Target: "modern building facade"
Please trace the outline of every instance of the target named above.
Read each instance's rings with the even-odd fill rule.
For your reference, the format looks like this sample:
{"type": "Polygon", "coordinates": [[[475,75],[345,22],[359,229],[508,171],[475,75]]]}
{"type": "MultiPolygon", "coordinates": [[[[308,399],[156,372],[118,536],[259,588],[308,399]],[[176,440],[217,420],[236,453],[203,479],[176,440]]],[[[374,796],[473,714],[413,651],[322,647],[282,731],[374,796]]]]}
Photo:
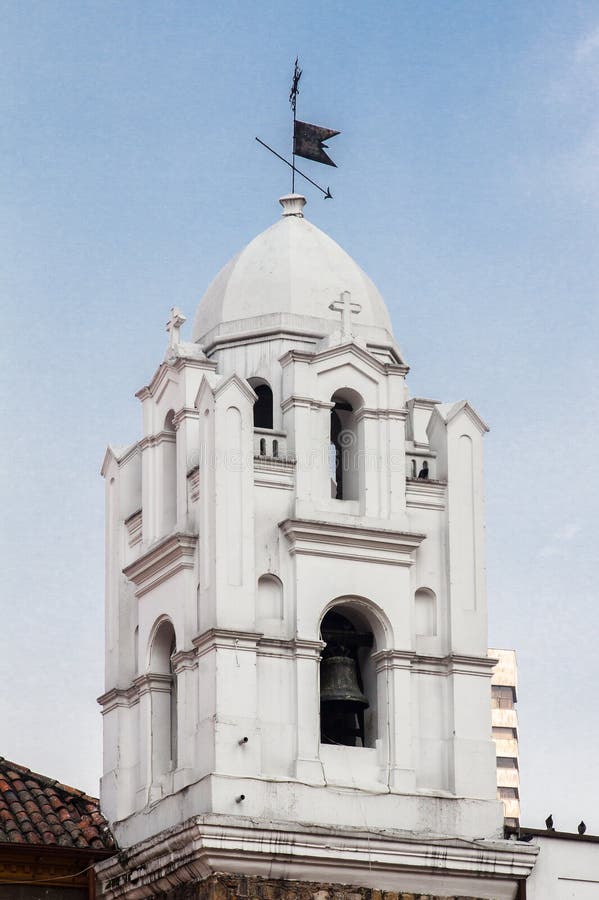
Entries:
{"type": "Polygon", "coordinates": [[[518,741],[518,721],[516,708],[517,696],[517,674],[516,655],[513,650],[497,649],[489,649],[489,656],[498,660],[493,670],[491,681],[491,709],[492,733],[497,755],[497,797],[502,800],[504,807],[505,823],[507,827],[518,828],[520,823],[520,783],[518,741]]]}
{"type": "Polygon", "coordinates": [[[138,392],[144,422],[141,439],[129,447],[108,449],[102,471],[106,481],[106,691],[100,699],[104,717],[102,805],[123,853],[97,868],[105,897],[254,896],[315,896],[373,896],[378,891],[421,897],[505,900],[519,896],[537,853],[533,847],[503,840],[503,808],[496,795],[496,752],[490,733],[491,662],[487,652],[483,500],[483,440],[487,425],[468,403],[409,398],[407,363],[394,337],[384,301],[371,280],[336,243],[304,218],[304,197],[281,197],[282,218],[254,240],[217,275],[198,306],[190,342],[181,341],[182,314],[171,312],[169,349],[149,383],[138,392]]]}

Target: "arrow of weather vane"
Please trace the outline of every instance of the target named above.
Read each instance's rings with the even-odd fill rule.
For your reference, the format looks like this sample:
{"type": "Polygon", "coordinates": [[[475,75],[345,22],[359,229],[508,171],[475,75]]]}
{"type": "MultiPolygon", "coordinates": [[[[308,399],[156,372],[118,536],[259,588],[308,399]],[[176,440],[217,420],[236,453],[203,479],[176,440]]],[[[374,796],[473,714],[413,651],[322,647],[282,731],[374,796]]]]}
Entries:
{"type": "Polygon", "coordinates": [[[326,190],[297,168],[295,164],[295,157],[298,156],[330,166],[336,166],[326,151],[328,147],[324,142],[341,133],[335,130],[297,120],[296,114],[297,98],[302,71],[299,67],[296,57],[289,99],[293,115],[293,141],[292,162],[290,162],[257,137],[257,141],[292,169],[292,194],[295,190],[295,177],[296,173],[312,184],[323,193],[325,199],[332,199],[332,194],[327,186],[326,190]]]}

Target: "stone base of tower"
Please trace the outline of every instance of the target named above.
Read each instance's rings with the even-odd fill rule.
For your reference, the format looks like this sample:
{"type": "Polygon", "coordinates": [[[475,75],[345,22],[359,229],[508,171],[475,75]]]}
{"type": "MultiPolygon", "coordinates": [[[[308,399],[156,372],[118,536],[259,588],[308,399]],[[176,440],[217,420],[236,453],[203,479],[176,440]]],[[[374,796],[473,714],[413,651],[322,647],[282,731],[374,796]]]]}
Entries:
{"type": "Polygon", "coordinates": [[[244,817],[203,816],[193,818],[127,849],[96,867],[99,885],[98,896],[110,900],[140,900],[159,896],[165,900],[328,900],[517,900],[523,896],[522,886],[534,866],[537,850],[534,846],[512,841],[468,840],[385,830],[291,826],[286,823],[260,823],[244,817]]]}
{"type": "Polygon", "coordinates": [[[479,898],[462,896],[443,896],[400,891],[388,891],[351,885],[296,881],[217,873],[198,884],[191,884],[164,895],[164,900],[479,900],[479,898]]]}

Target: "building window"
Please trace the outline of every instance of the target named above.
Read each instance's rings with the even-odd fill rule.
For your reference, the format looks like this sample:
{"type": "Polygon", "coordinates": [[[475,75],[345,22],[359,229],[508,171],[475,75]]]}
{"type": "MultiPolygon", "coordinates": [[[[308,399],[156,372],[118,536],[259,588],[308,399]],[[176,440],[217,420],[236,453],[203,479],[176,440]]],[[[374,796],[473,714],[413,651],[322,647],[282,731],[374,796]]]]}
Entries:
{"type": "Polygon", "coordinates": [[[358,430],[355,412],[362,404],[361,398],[352,391],[335,392],[332,398],[333,406],[330,417],[330,452],[331,497],[340,500],[355,500],[359,498],[360,459],[358,430]]]}
{"type": "Polygon", "coordinates": [[[348,616],[336,609],[325,614],[321,628],[322,639],[326,642],[320,665],[320,693],[321,743],[349,746],[373,746],[376,739],[376,673],[370,657],[374,639],[371,631],[359,621],[352,622],[348,616]]]}
{"type": "Polygon", "coordinates": [[[492,708],[501,709],[514,709],[514,691],[512,687],[508,686],[504,686],[492,685],[492,695],[491,702],[492,708]]]}
{"type": "Polygon", "coordinates": [[[150,653],[149,675],[151,680],[151,712],[150,735],[152,751],[152,780],[155,781],[177,767],[177,734],[178,730],[177,711],[177,677],[173,667],[172,658],[176,651],[176,642],[174,629],[170,621],[166,620],[159,625],[152,642],[150,653]]]}
{"type": "Polygon", "coordinates": [[[270,386],[264,381],[257,379],[249,379],[250,384],[257,395],[257,399],[254,403],[253,412],[253,424],[254,428],[273,429],[273,395],[270,386]]]}

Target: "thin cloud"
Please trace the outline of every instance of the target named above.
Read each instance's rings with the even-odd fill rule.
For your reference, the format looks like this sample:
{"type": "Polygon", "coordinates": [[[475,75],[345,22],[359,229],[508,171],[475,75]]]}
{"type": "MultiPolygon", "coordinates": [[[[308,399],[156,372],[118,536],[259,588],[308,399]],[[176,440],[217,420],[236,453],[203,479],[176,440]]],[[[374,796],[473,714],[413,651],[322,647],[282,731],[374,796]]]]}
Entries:
{"type": "Polygon", "coordinates": [[[568,556],[569,546],[582,531],[582,526],[578,523],[566,523],[553,534],[548,542],[540,548],[537,555],[539,559],[545,559],[568,556]]]}
{"type": "Polygon", "coordinates": [[[598,26],[578,41],[575,50],[575,55],[578,60],[585,60],[599,50],[599,26],[598,26]]]}

